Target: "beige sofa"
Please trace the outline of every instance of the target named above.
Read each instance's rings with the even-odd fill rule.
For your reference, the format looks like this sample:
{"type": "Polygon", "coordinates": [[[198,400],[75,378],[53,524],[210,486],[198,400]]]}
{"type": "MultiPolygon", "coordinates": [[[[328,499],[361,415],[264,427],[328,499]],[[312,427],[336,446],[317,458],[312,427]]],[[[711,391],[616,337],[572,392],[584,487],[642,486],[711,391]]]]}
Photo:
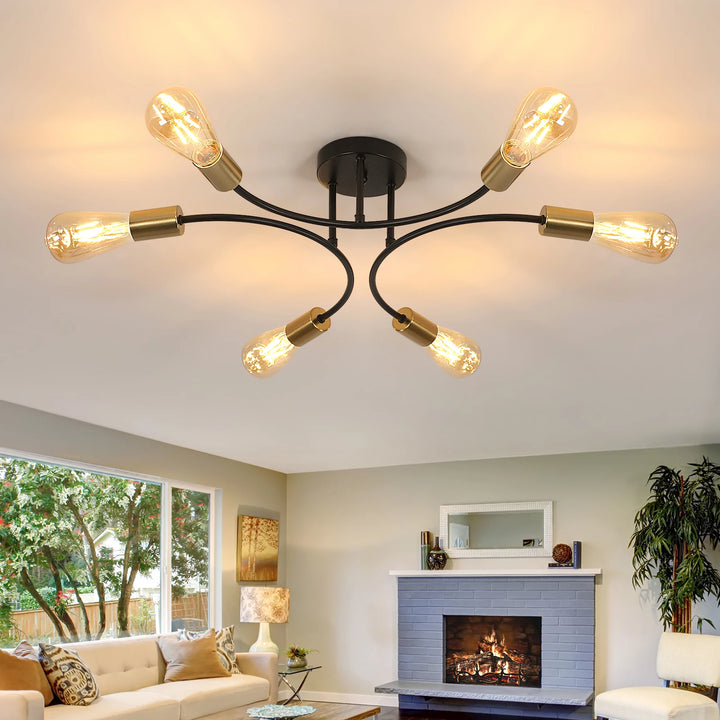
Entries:
{"type": "Polygon", "coordinates": [[[236,653],[241,675],[164,683],[165,664],[154,635],[76,643],[64,645],[78,653],[92,671],[100,690],[100,697],[88,707],[53,704],[44,708],[42,694],[32,691],[0,691],[0,719],[5,720],[238,720],[244,717],[237,709],[276,701],[278,688],[277,656],[271,653],[236,653]]]}

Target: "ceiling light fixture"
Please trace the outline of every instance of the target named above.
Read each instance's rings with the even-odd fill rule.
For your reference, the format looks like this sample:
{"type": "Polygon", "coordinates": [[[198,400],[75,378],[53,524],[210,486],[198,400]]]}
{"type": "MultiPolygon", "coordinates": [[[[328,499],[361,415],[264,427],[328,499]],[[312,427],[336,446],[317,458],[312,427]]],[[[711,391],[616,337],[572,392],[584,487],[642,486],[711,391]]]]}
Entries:
{"type": "Polygon", "coordinates": [[[182,235],[187,224],[220,221],[262,225],[284,230],[311,239],[336,256],[346,271],[346,289],[338,301],[327,310],[317,306],[281,328],[264,333],[247,343],[242,352],[244,368],[257,377],[267,377],[278,371],[297,349],[329,329],[331,317],[349,300],[355,282],[351,264],[338,247],[337,230],[387,229],[386,246],[374,261],[368,278],[373,299],[392,317],[393,329],[426,349],[437,364],[454,377],[465,377],[476,371],[482,357],[477,343],[455,331],[445,330],[407,306],[396,310],[385,301],[377,288],[377,273],[384,260],[402,245],[425,234],[452,227],[485,222],[520,222],[536,224],[541,235],[595,242],[640,260],[656,263],[668,259],[677,243],[677,231],[670,217],[657,213],[627,212],[601,214],[547,205],[536,215],[503,213],[456,217],[424,225],[396,239],[395,228],[421,224],[465,208],[491,191],[506,191],[532,161],[568,138],[576,127],[577,115],[573,101],[558,89],[543,87],[529,93],[518,109],[506,139],[480,172],[483,185],[465,198],[438,209],[406,217],[395,216],[395,192],[405,182],[407,165],[404,150],[391,142],[371,137],[348,137],[326,144],[317,155],[317,178],[329,191],[328,218],[307,215],[271,204],[250,193],[241,185],[242,171],[216,137],[202,104],[193,91],[175,86],[157,94],[148,105],[145,122],[152,136],[192,162],[218,191],[234,191],[243,199],[276,217],[231,214],[184,215],[179,205],[127,213],[73,213],[58,214],[47,227],[46,244],[55,258],[66,263],[77,262],[133,241],[182,235]],[[365,221],[365,198],[386,196],[387,208],[386,219],[365,221]],[[337,219],[337,194],[355,198],[355,220],[337,219]],[[327,237],[277,217],[328,229],[327,237]]]}

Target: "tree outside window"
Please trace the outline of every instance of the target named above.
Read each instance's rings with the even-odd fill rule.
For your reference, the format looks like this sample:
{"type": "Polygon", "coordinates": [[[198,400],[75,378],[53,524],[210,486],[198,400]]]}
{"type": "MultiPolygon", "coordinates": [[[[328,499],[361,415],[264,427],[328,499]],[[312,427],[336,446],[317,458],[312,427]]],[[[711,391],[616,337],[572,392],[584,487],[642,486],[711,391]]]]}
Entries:
{"type": "MultiPolygon", "coordinates": [[[[0,456],[0,645],[9,645],[19,639],[65,641],[157,632],[161,577],[160,567],[161,507],[162,486],[158,483],[135,480],[37,462],[0,456]],[[34,611],[36,625],[47,628],[36,638],[26,611],[34,611]]],[[[171,494],[172,515],[171,592],[174,603],[182,602],[201,616],[192,618],[194,625],[207,627],[209,570],[209,515],[210,493],[173,487],[171,494]]]]}

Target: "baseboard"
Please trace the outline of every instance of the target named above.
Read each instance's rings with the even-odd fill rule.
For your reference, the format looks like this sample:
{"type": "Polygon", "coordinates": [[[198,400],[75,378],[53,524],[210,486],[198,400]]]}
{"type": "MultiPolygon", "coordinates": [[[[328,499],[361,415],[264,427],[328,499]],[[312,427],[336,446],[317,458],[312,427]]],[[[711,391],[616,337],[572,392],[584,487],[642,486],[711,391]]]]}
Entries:
{"type": "MultiPolygon", "coordinates": [[[[303,702],[311,701],[384,706],[389,707],[398,707],[398,696],[385,693],[371,694],[357,694],[328,692],[303,690],[301,694],[303,702]]],[[[281,692],[280,696],[281,700],[290,695],[290,692],[284,693],[281,692]]]]}

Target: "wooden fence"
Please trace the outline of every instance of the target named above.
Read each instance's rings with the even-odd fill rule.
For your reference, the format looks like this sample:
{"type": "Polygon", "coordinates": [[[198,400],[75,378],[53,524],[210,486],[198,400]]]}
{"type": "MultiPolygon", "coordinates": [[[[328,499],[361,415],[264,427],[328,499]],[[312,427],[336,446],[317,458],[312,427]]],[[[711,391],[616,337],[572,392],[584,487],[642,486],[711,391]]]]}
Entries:
{"type": "MultiPolygon", "coordinates": [[[[41,610],[27,610],[12,612],[13,622],[18,630],[18,638],[30,641],[56,642],[61,641],[54,626],[47,614],[41,610]]],[[[188,595],[172,603],[172,612],[173,624],[196,629],[207,627],[207,614],[208,600],[206,591],[188,595]]],[[[132,598],[129,603],[128,612],[130,618],[129,629],[131,635],[152,634],[156,632],[156,610],[154,602],[149,598],[132,598]]],[[[104,637],[116,637],[118,632],[117,619],[117,601],[105,601],[106,623],[104,637]]],[[[79,604],[70,604],[67,613],[72,617],[80,638],[84,640],[84,626],[81,610],[79,604]]],[[[86,602],[85,606],[90,624],[91,632],[96,632],[99,624],[99,602],[86,602]]]]}

